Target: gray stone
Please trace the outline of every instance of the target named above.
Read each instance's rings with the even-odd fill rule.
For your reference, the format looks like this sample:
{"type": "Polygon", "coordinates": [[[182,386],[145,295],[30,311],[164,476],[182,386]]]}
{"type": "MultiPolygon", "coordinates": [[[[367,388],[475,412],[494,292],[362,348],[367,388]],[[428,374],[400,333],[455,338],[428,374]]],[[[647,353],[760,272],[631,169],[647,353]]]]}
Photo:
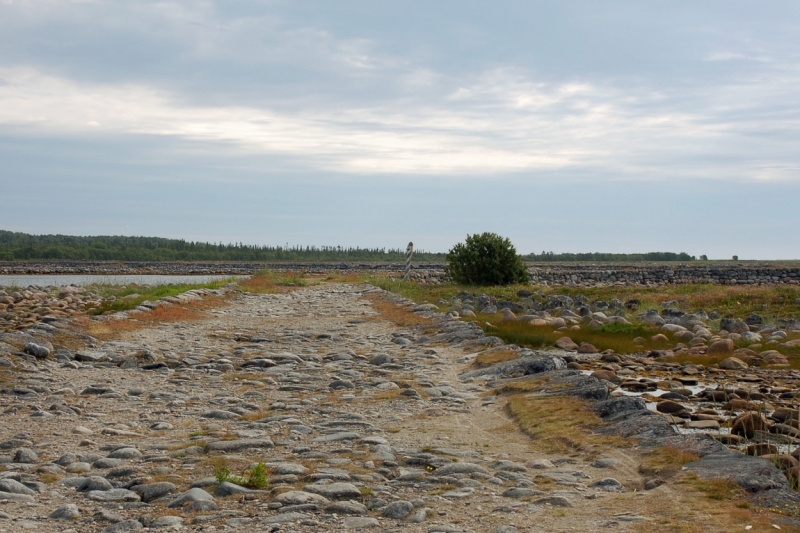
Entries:
{"type": "Polygon", "coordinates": [[[177,488],[173,483],[167,482],[159,482],[134,486],[129,489],[139,494],[144,502],[148,502],[167,495],[176,492],[177,488]]]}
{"type": "Polygon", "coordinates": [[[571,502],[566,498],[562,496],[550,496],[548,497],[540,498],[531,502],[532,504],[539,505],[550,505],[556,507],[572,507],[571,502]]]}
{"type": "Polygon", "coordinates": [[[2,479],[0,482],[0,491],[2,492],[20,494],[25,494],[33,497],[36,493],[32,490],[21,483],[13,479],[2,479]]]}
{"type": "Polygon", "coordinates": [[[130,501],[137,502],[141,500],[140,496],[134,492],[124,489],[118,488],[105,491],[100,491],[96,490],[87,492],[86,497],[92,501],[105,502],[130,501]]]}
{"type": "Polygon", "coordinates": [[[59,507],[52,512],[47,518],[53,519],[62,520],[73,520],[79,518],[81,515],[77,505],[73,504],[67,504],[59,507]]]}
{"type": "Polygon", "coordinates": [[[383,354],[378,354],[369,359],[369,364],[373,365],[378,366],[389,363],[392,360],[388,354],[382,353],[383,354]]]}
{"type": "Polygon", "coordinates": [[[781,472],[768,460],[758,457],[746,455],[728,450],[724,450],[704,456],[699,460],[686,465],[686,469],[695,473],[702,478],[718,478],[724,473],[725,477],[730,479],[749,493],[757,493],[775,489],[788,489],[789,485],[787,480],[781,472]]]}
{"type": "Polygon", "coordinates": [[[303,475],[309,472],[307,468],[300,464],[292,463],[279,463],[273,466],[274,469],[273,472],[274,475],[288,475],[286,474],[303,475]]]}
{"type": "Polygon", "coordinates": [[[101,533],[125,533],[142,530],[144,527],[139,521],[135,520],[127,520],[110,525],[104,529],[103,529],[101,533]]]}
{"type": "Polygon", "coordinates": [[[331,500],[339,500],[360,499],[362,495],[359,489],[354,484],[337,482],[329,484],[314,484],[308,485],[303,488],[304,491],[321,495],[331,500]]]}
{"type": "Polygon", "coordinates": [[[137,449],[130,447],[126,447],[115,450],[106,457],[113,459],[138,459],[142,457],[142,454],[137,449]]]}
{"type": "Polygon", "coordinates": [[[278,524],[291,522],[295,522],[308,519],[309,515],[303,513],[295,512],[288,512],[272,516],[262,520],[261,522],[267,524],[278,524]]]}
{"type": "Polygon", "coordinates": [[[32,355],[38,359],[43,359],[47,358],[51,354],[51,350],[44,346],[31,342],[25,345],[23,352],[32,355]]]}
{"type": "Polygon", "coordinates": [[[263,491],[250,489],[228,482],[224,482],[220,484],[215,492],[215,496],[220,497],[224,497],[237,494],[259,494],[265,492],[263,491]]]}
{"type": "Polygon", "coordinates": [[[346,517],[343,523],[344,527],[348,529],[366,529],[377,528],[381,526],[378,520],[374,518],[362,517],[346,517]]]}
{"type": "Polygon", "coordinates": [[[177,516],[166,515],[157,518],[149,525],[149,529],[153,529],[171,527],[179,526],[183,524],[184,518],[177,516]]]}
{"type": "Polygon", "coordinates": [[[487,471],[485,467],[472,463],[453,462],[444,465],[438,468],[437,473],[439,475],[461,474],[482,473],[486,473],[487,471]]]}
{"type": "Polygon", "coordinates": [[[519,487],[510,487],[503,492],[503,496],[509,498],[513,498],[517,499],[530,497],[535,496],[543,495],[545,492],[529,488],[519,487]]]}
{"type": "Polygon", "coordinates": [[[224,420],[229,420],[238,418],[241,416],[238,414],[230,411],[220,410],[214,410],[205,413],[200,416],[203,418],[217,419],[224,420]]]}
{"type": "Polygon", "coordinates": [[[619,481],[613,478],[605,478],[594,482],[589,485],[590,488],[597,488],[607,492],[625,492],[626,489],[624,487],[619,481]]]}
{"type": "Polygon", "coordinates": [[[273,502],[281,503],[283,505],[301,505],[317,503],[318,504],[328,504],[329,500],[325,497],[321,495],[304,491],[287,491],[276,496],[273,500],[273,502]]]}
{"type": "Polygon", "coordinates": [[[414,508],[413,504],[410,501],[400,501],[392,502],[383,509],[382,515],[387,518],[400,520],[406,518],[411,513],[414,508]]]}
{"type": "Polygon", "coordinates": [[[246,449],[267,449],[275,447],[271,439],[264,437],[266,438],[252,439],[228,440],[215,441],[207,443],[205,448],[206,452],[215,451],[227,452],[238,451],[246,449]]]}
{"type": "Polygon", "coordinates": [[[81,492],[100,491],[107,491],[113,489],[113,486],[106,478],[98,476],[91,476],[89,477],[83,478],[83,482],[79,485],[75,487],[77,491],[81,492]]]}
{"type": "Polygon", "coordinates": [[[500,526],[494,530],[494,533],[519,533],[519,531],[516,527],[509,525],[503,525],[505,526],[500,526]]]}
{"type": "Polygon", "coordinates": [[[34,464],[38,462],[38,455],[32,450],[28,448],[19,448],[15,453],[13,461],[16,463],[21,463],[34,464]]]}
{"type": "Polygon", "coordinates": [[[367,513],[367,509],[366,506],[360,503],[352,501],[342,501],[338,502],[334,502],[328,505],[324,508],[324,512],[333,514],[333,513],[341,515],[363,515],[367,513]]]}
{"type": "Polygon", "coordinates": [[[421,508],[415,512],[413,516],[409,520],[410,523],[423,523],[426,519],[428,515],[433,510],[426,508],[421,508]]]}
{"type": "Polygon", "coordinates": [[[13,502],[19,502],[34,503],[35,501],[34,497],[29,495],[12,493],[4,492],[0,492],[0,500],[7,500],[13,502]]]}
{"type": "Polygon", "coordinates": [[[107,469],[117,467],[122,465],[125,461],[124,459],[112,458],[105,457],[107,458],[102,458],[94,462],[92,465],[93,468],[102,469],[107,469]]]}
{"type": "Polygon", "coordinates": [[[218,505],[214,501],[208,500],[200,500],[193,502],[183,508],[187,512],[206,512],[215,511],[219,509],[218,505]]]}
{"type": "Polygon", "coordinates": [[[592,466],[596,468],[612,468],[617,465],[620,461],[618,459],[608,458],[600,458],[595,461],[592,466]]]}
{"type": "Polygon", "coordinates": [[[316,443],[321,443],[341,441],[360,439],[360,435],[356,433],[352,432],[338,432],[331,434],[327,435],[323,435],[312,440],[316,443]]]}
{"type": "Polygon", "coordinates": [[[213,496],[201,488],[192,488],[179,495],[168,504],[167,507],[172,508],[180,507],[188,503],[192,503],[202,501],[213,501],[213,496]]]}

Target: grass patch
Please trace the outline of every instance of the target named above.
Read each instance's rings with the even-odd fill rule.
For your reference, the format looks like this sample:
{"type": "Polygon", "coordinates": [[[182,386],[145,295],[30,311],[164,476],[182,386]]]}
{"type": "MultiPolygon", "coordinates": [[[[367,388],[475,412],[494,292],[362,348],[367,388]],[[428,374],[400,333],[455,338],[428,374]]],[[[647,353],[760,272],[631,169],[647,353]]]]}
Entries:
{"type": "Polygon", "coordinates": [[[664,348],[664,345],[658,345],[649,341],[649,337],[659,332],[644,326],[629,326],[619,329],[612,328],[612,326],[627,326],[623,324],[606,326],[602,329],[590,330],[583,326],[582,330],[571,330],[559,331],[547,326],[533,326],[524,322],[499,322],[496,315],[480,315],[477,322],[487,335],[497,336],[506,342],[533,348],[554,345],[555,341],[564,336],[568,336],[577,344],[585,342],[593,345],[601,351],[611,349],[618,353],[634,353],[646,350],[664,348]],[[632,341],[635,336],[642,336],[647,339],[644,345],[637,344],[632,341]],[[632,328],[634,332],[630,332],[628,328],[632,328]],[[611,329],[604,331],[605,327],[611,329]]]}
{"type": "Polygon", "coordinates": [[[689,473],[681,483],[686,484],[705,495],[709,499],[720,501],[735,501],[743,500],[746,496],[746,492],[738,485],[730,479],[724,478],[704,479],[699,477],[693,473],[689,473]]]}
{"type": "Polygon", "coordinates": [[[482,367],[490,366],[497,363],[517,359],[519,358],[519,354],[512,350],[501,350],[496,352],[480,354],[475,358],[475,366],[482,367]]]}
{"type": "Polygon", "coordinates": [[[457,486],[453,484],[444,484],[432,490],[427,493],[432,496],[439,495],[443,494],[451,490],[456,490],[457,486]]]}
{"type": "Polygon", "coordinates": [[[284,293],[301,287],[305,287],[318,282],[303,273],[273,271],[271,270],[261,270],[249,278],[241,281],[238,284],[241,289],[247,292],[265,294],[284,293]]]}
{"type": "Polygon", "coordinates": [[[387,301],[383,296],[375,294],[368,294],[362,297],[371,302],[373,309],[378,312],[377,316],[367,317],[367,320],[388,320],[401,327],[410,327],[430,324],[432,321],[413,312],[406,307],[387,301]]]}
{"type": "Polygon", "coordinates": [[[564,396],[542,397],[531,397],[519,395],[510,398],[507,407],[512,416],[518,421],[521,430],[530,436],[545,449],[552,452],[582,451],[591,446],[610,446],[621,447],[631,445],[629,441],[620,437],[593,434],[592,429],[602,426],[603,422],[596,414],[587,408],[587,402],[574,398],[564,396]]]}
{"type": "Polygon", "coordinates": [[[149,286],[133,284],[123,287],[108,285],[91,287],[104,298],[115,297],[114,301],[105,301],[100,306],[87,310],[90,315],[99,315],[109,312],[118,312],[134,309],[145,301],[155,301],[165,297],[176,296],[193,289],[216,289],[236,280],[234,278],[199,284],[176,284],[149,286]]]}
{"type": "Polygon", "coordinates": [[[159,306],[149,312],[131,312],[128,319],[120,320],[107,320],[103,321],[80,319],[75,320],[76,325],[83,326],[87,333],[102,340],[113,340],[120,334],[161,323],[185,322],[201,320],[207,317],[205,311],[227,305],[227,299],[216,297],[211,297],[180,304],[168,304],[159,306]]]}
{"type": "Polygon", "coordinates": [[[639,468],[640,472],[644,475],[651,476],[657,475],[663,477],[668,477],[681,470],[682,466],[688,463],[698,460],[699,456],[679,449],[672,446],[667,446],[655,450],[646,457],[639,468]]]}

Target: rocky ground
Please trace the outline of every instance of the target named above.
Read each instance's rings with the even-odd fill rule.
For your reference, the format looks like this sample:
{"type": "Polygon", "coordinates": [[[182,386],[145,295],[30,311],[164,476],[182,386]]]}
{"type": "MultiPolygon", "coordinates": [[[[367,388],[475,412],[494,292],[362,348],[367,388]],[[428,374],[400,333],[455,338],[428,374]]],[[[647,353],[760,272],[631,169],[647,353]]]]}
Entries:
{"type": "MultiPolygon", "coordinates": [[[[393,296],[365,284],[324,284],[281,294],[243,294],[232,289],[193,291],[171,301],[174,306],[200,299],[220,299],[220,305],[205,310],[205,318],[124,330],[105,343],[86,335],[65,312],[0,335],[2,413],[0,423],[0,531],[113,532],[180,529],[191,531],[341,531],[360,530],[426,532],[602,531],[611,528],[654,531],[678,530],[676,524],[689,524],[687,531],[727,530],[680,485],[642,472],[639,450],[601,447],[588,454],[545,451],[518,429],[495,390],[545,375],[549,382],[529,391],[542,396],[565,394],[587,399],[609,424],[604,431],[637,438],[643,449],[671,442],[704,457],[692,468],[702,476],[719,477],[732,461],[718,439],[675,432],[678,420],[721,421],[721,401],[772,402],[772,420],[752,429],[768,436],[777,424],[796,429],[792,416],[775,421],[777,407],[795,407],[779,388],[795,386],[795,373],[780,381],[766,370],[728,372],[666,364],[647,358],[534,352],[511,347],[521,358],[478,370],[472,360],[499,343],[475,326],[393,296]],[[656,390],[669,391],[679,409],[662,416],[639,395],[656,390]],[[376,297],[401,305],[403,321],[376,307],[376,297]],[[724,393],[719,399],[695,393],[686,379],[703,380],[705,389],[724,393]],[[260,462],[268,475],[270,484],[259,483],[260,462]]],[[[785,477],[768,460],[737,454],[750,468],[738,470],[752,490],[772,502],[795,503],[785,477]]],[[[113,317],[129,322],[135,315],[113,317]]]]}

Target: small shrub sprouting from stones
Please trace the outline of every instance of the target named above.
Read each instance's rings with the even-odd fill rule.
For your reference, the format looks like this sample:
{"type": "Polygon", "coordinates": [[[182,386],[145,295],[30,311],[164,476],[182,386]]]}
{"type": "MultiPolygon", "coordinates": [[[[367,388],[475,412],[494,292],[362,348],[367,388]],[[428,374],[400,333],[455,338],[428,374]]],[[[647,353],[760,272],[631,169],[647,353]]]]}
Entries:
{"type": "Polygon", "coordinates": [[[269,479],[265,462],[260,462],[241,473],[243,475],[232,475],[230,469],[226,464],[222,463],[214,465],[214,476],[218,483],[229,482],[238,485],[253,489],[263,489],[269,487],[269,479]]]}
{"type": "Polygon", "coordinates": [[[529,281],[526,267],[510,240],[493,233],[486,232],[482,234],[468,235],[465,243],[458,243],[447,254],[445,272],[457,283],[472,285],[506,285],[516,283],[524,283],[529,281]]]}

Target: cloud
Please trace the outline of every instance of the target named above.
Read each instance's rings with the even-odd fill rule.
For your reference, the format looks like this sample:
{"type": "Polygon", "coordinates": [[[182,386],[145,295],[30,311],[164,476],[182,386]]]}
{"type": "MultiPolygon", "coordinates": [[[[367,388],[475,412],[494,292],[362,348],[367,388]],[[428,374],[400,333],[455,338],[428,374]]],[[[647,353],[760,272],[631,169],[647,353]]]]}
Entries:
{"type": "Polygon", "coordinates": [[[110,134],[133,134],[175,136],[187,139],[229,143],[235,150],[288,156],[304,161],[308,168],[340,172],[384,174],[413,173],[442,174],[472,174],[604,165],[626,173],[642,171],[631,157],[644,151],[663,157],[676,148],[685,149],[693,142],[707,142],[722,134],[718,124],[703,124],[700,116],[689,113],[657,112],[638,113],[625,107],[622,96],[610,88],[599,88],[586,83],[551,84],[531,81],[518,73],[501,70],[485,73],[473,83],[456,88],[438,102],[386,102],[381,105],[335,109],[307,107],[296,112],[244,106],[196,106],[182,101],[181,95],[140,84],[100,84],[75,81],[26,68],[0,69],[6,84],[0,87],[0,124],[17,128],[20,132],[70,135],[101,131],[110,134]]]}
{"type": "MultiPolygon", "coordinates": [[[[367,18],[351,26],[328,13],[318,18],[290,1],[232,5],[210,2],[91,2],[16,2],[7,9],[7,23],[0,22],[0,51],[4,44],[12,52],[0,53],[0,126],[21,136],[140,135],[179,138],[226,153],[277,155],[296,167],[312,171],[364,174],[490,177],[560,171],[562,176],[602,174],[607,179],[644,180],[711,179],[796,180],[800,157],[796,152],[800,99],[794,90],[800,80],[797,65],[790,60],[772,61],[775,50],[740,53],[741,43],[698,47],[694,59],[704,70],[669,79],[664,75],[618,73],[610,53],[608,74],[578,63],[544,72],[533,58],[498,58],[477,46],[463,49],[455,29],[465,25],[470,46],[492,32],[469,19],[444,27],[441,41],[435,31],[423,34],[424,42],[410,41],[407,34],[373,31],[367,18]],[[747,64],[740,73],[717,81],[714,69],[732,69],[741,63],[747,64]],[[12,49],[25,35],[51,35],[32,44],[12,49]]],[[[615,31],[560,45],[565,58],[571,57],[570,46],[597,41],[615,50],[615,31]]],[[[533,39],[514,48],[542,46],[533,39]]],[[[601,31],[590,25],[580,31],[601,31]]],[[[636,61],[625,55],[619,63],[636,61]]]]}

